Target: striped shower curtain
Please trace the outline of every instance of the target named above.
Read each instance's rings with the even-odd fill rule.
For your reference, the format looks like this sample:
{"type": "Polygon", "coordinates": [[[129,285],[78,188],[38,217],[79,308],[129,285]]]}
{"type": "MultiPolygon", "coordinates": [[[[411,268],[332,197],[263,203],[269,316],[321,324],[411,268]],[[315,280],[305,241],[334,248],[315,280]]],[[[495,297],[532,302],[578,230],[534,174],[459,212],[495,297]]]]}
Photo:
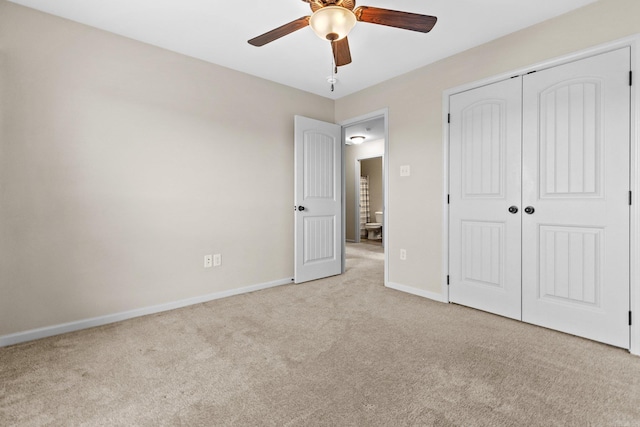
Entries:
{"type": "Polygon", "coordinates": [[[360,179],[360,232],[361,236],[367,235],[366,234],[365,224],[370,222],[369,205],[369,176],[361,176],[360,179]]]}

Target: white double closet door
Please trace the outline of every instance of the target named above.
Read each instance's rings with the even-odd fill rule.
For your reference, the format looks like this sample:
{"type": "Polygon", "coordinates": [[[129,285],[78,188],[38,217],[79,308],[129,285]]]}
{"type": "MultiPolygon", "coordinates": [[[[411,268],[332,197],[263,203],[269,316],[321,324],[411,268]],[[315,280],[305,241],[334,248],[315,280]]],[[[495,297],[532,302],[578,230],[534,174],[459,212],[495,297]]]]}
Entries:
{"type": "Polygon", "coordinates": [[[629,82],[630,48],[617,50],[459,93],[450,97],[450,211],[449,249],[450,301],[624,348],[629,348],[629,275],[630,87],[629,82]]]}

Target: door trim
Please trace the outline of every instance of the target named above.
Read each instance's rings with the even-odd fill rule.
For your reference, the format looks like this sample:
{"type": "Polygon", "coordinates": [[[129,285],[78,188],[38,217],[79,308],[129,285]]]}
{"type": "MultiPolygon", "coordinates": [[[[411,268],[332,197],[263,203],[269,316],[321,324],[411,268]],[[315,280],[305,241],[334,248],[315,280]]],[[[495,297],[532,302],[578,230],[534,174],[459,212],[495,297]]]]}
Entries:
{"type": "Polygon", "coordinates": [[[582,59],[624,47],[630,47],[631,53],[631,70],[634,76],[633,83],[631,87],[630,136],[630,188],[633,194],[633,202],[630,208],[630,309],[633,314],[633,323],[630,328],[630,353],[640,356],[640,148],[640,92],[637,88],[640,81],[640,33],[632,36],[599,45],[508,72],[445,90],[442,95],[443,139],[443,222],[442,226],[443,240],[442,254],[443,258],[441,284],[442,294],[445,300],[449,303],[449,293],[447,282],[449,267],[449,206],[447,202],[449,191],[449,128],[448,124],[449,104],[449,97],[454,94],[531,72],[560,65],[582,59]]]}
{"type": "MultiPolygon", "coordinates": [[[[388,199],[389,185],[388,173],[389,167],[388,163],[389,143],[389,127],[388,122],[389,110],[387,106],[385,108],[339,122],[337,123],[342,126],[343,154],[344,152],[345,128],[358,123],[381,117],[384,117],[384,140],[383,167],[383,225],[382,229],[383,235],[384,265],[384,285],[387,286],[389,274],[388,268],[389,264],[388,237],[389,211],[388,199]]],[[[343,272],[345,267],[345,252],[344,247],[346,244],[345,236],[346,224],[346,191],[345,162],[343,162],[343,210],[342,214],[343,218],[343,272]]]]}

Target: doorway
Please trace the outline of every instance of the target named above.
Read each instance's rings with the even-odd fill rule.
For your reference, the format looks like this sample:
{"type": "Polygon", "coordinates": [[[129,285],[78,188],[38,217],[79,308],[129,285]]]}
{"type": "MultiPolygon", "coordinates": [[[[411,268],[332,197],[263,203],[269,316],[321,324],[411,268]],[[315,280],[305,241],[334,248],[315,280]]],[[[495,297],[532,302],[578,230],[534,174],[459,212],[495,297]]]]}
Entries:
{"type": "Polygon", "coordinates": [[[383,109],[366,115],[347,120],[342,122],[344,171],[343,180],[343,193],[344,243],[361,243],[368,242],[382,247],[384,254],[384,284],[388,283],[388,258],[386,249],[388,238],[388,222],[389,210],[387,205],[388,195],[388,159],[386,155],[388,151],[388,109],[383,109]],[[363,209],[363,221],[361,217],[360,189],[362,172],[369,177],[369,210],[363,209]],[[376,223],[375,212],[382,212],[382,222],[378,233],[373,233],[371,242],[366,238],[370,233],[364,231],[361,222],[376,223]]]}
{"type": "MultiPolygon", "coordinates": [[[[301,283],[336,274],[344,273],[346,266],[345,248],[346,244],[346,189],[352,186],[346,186],[345,147],[368,139],[377,141],[385,148],[375,157],[381,157],[383,166],[383,180],[382,211],[384,216],[381,233],[384,253],[384,286],[388,284],[388,258],[386,249],[388,216],[388,210],[386,205],[388,184],[387,175],[388,161],[384,154],[388,147],[388,110],[385,109],[335,124],[295,115],[294,159],[294,213],[295,217],[294,234],[294,283],[301,283]]],[[[369,148],[375,145],[369,144],[369,148]]]]}
{"type": "Polygon", "coordinates": [[[354,181],[354,192],[352,200],[347,199],[347,204],[351,206],[352,219],[347,213],[347,225],[351,220],[352,228],[347,227],[346,234],[347,241],[352,241],[356,243],[365,242],[363,243],[382,245],[383,241],[382,224],[384,219],[383,217],[384,183],[383,156],[375,156],[377,157],[357,158],[355,162],[354,181]]]}

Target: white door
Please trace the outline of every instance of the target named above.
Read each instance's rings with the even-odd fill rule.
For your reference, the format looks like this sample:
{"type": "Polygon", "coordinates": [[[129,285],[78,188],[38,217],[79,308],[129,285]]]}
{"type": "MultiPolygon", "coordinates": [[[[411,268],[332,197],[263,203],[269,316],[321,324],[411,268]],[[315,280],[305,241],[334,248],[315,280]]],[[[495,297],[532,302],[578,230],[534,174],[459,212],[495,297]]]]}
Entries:
{"type": "Polygon", "coordinates": [[[341,126],[319,121],[300,116],[295,116],[295,193],[294,198],[295,208],[295,251],[294,270],[295,284],[343,273],[342,272],[342,159],[341,126]]]}
{"type": "Polygon", "coordinates": [[[630,88],[629,83],[630,49],[624,48],[615,51],[527,75],[523,79],[523,208],[531,207],[534,212],[522,214],[523,230],[523,320],[532,323],[629,349],[629,212],[630,88]]]}
{"type": "Polygon", "coordinates": [[[450,301],[516,319],[521,319],[521,279],[520,274],[521,228],[520,208],[521,186],[521,78],[514,78],[451,96],[450,101],[450,240],[449,293],[450,301]]]}

